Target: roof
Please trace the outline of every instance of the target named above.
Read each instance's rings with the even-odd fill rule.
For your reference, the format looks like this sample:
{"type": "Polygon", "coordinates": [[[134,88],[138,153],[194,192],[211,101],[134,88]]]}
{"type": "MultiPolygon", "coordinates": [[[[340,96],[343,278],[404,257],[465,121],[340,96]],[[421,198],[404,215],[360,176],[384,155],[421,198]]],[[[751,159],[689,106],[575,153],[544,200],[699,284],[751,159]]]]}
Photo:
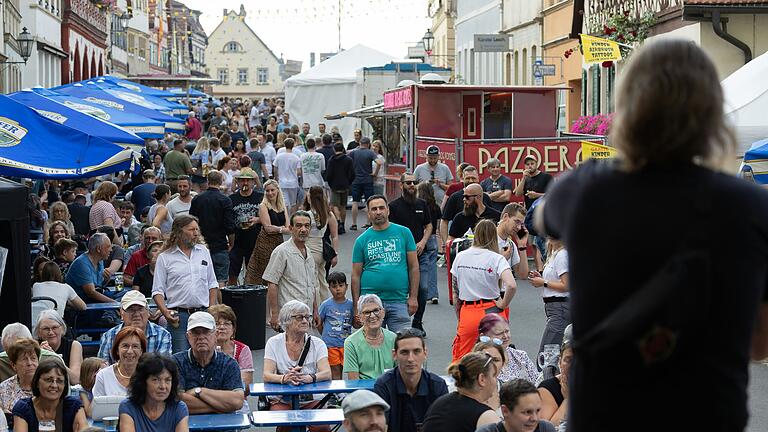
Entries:
{"type": "MultiPolygon", "coordinates": [[[[247,23],[244,16],[239,20],[250,32],[258,41],[262,46],[264,46],[271,56],[279,63],[281,63],[281,59],[277,57],[268,45],[263,42],[263,41],[253,30],[247,23]]],[[[233,10],[229,11],[227,15],[222,17],[222,19],[215,29],[211,33],[208,37],[212,38],[214,34],[218,31],[229,15],[240,16],[233,10]]]]}
{"type": "Polygon", "coordinates": [[[341,52],[309,69],[286,80],[285,86],[300,86],[320,84],[336,84],[356,82],[358,70],[365,67],[376,67],[388,64],[396,57],[381,52],[366,46],[358,44],[347,50],[341,52]]]}
{"type": "Polygon", "coordinates": [[[363,69],[368,70],[395,71],[408,72],[420,71],[429,72],[451,72],[450,68],[439,67],[428,64],[420,63],[404,63],[390,62],[390,63],[382,66],[366,67],[363,69]]]}

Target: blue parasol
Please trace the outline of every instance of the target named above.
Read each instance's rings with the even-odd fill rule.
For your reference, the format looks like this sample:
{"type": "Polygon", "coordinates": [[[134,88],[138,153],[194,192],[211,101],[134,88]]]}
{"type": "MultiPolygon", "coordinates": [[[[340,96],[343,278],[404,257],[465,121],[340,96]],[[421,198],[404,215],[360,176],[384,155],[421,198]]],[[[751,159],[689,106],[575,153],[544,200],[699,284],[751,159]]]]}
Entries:
{"type": "Polygon", "coordinates": [[[54,89],[56,92],[76,97],[84,100],[88,102],[108,107],[125,112],[135,114],[155,120],[163,122],[167,132],[176,133],[185,133],[184,121],[182,120],[147,107],[123,100],[111,94],[94,83],[85,85],[79,84],[58,87],[54,89]]]}
{"type": "Polygon", "coordinates": [[[102,76],[98,76],[91,79],[93,81],[102,80],[107,81],[113,84],[129,90],[135,93],[144,95],[145,96],[149,96],[163,98],[175,96],[170,92],[141,84],[128,80],[109,75],[104,75],[102,76]]]}
{"type": "Polygon", "coordinates": [[[154,106],[159,108],[152,108],[159,110],[164,113],[175,116],[186,120],[189,110],[187,106],[177,102],[168,100],[164,98],[137,93],[124,87],[119,86],[104,80],[96,80],[96,85],[113,95],[123,100],[150,108],[154,106]]]}
{"type": "Polygon", "coordinates": [[[86,101],[82,99],[48,90],[41,87],[36,87],[31,90],[40,95],[78,111],[101,119],[117,125],[138,136],[145,139],[155,139],[164,137],[165,123],[138,115],[114,109],[109,107],[86,101]]]}
{"type": "Polygon", "coordinates": [[[768,139],[764,139],[753,143],[748,151],[744,155],[743,165],[750,167],[753,173],[753,176],[757,184],[768,184],[768,139]]]}
{"type": "Polygon", "coordinates": [[[189,88],[189,93],[185,89],[179,88],[172,88],[167,90],[172,93],[176,97],[185,97],[188,95],[193,98],[205,98],[210,97],[205,93],[193,88],[189,88]]]}
{"type": "Polygon", "coordinates": [[[24,90],[9,95],[10,98],[36,110],[40,114],[59,123],[106,140],[123,147],[128,147],[139,153],[144,147],[144,140],[138,136],[118,126],[100,118],[83,113],[75,109],[45,97],[31,90],[24,90]]]}
{"type": "Polygon", "coordinates": [[[46,179],[63,179],[86,178],[122,171],[130,168],[132,161],[132,151],[95,136],[88,134],[53,121],[39,114],[34,110],[4,95],[0,95],[0,175],[12,177],[20,177],[46,179]]]}

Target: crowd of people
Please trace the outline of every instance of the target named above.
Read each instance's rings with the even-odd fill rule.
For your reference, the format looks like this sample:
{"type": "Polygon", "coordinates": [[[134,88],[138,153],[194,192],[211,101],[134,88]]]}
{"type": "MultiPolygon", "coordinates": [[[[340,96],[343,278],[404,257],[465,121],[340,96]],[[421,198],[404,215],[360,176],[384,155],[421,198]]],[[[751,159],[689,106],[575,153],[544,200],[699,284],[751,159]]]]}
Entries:
{"type": "MultiPolygon", "coordinates": [[[[607,425],[591,398],[601,399],[584,385],[587,376],[608,385],[610,377],[587,367],[593,363],[616,373],[625,363],[611,363],[612,356],[588,358],[598,336],[581,332],[588,350],[573,352],[569,266],[582,267],[572,286],[582,295],[598,286],[626,281],[627,272],[610,279],[583,269],[590,262],[582,230],[573,229],[573,220],[589,221],[606,202],[578,192],[606,172],[587,164],[556,184],[534,155],[525,157],[523,179],[516,184],[501,172],[501,163],[493,158],[484,166],[491,174],[480,183],[478,166],[458,164],[455,179],[436,146],[426,148],[426,161],[413,170],[389,177],[384,145],[357,132],[346,146],[337,130],[293,124],[279,99],[190,105],[187,134],[146,143],[141,172],[62,185],[53,181],[39,186],[40,199],[32,200],[33,223],[44,232],[43,245],[33,267],[33,295],[54,298],[54,308],[37,315],[32,331],[17,322],[3,329],[0,359],[0,404],[15,430],[32,430],[46,422],[63,423],[61,430],[82,430],[97,397],[121,395],[120,431],[186,430],[190,414],[231,412],[241,409],[250,383],[257,381],[295,386],[342,378],[376,380],[372,391],[360,390],[343,398],[302,395],[301,409],[341,404],[347,431],[508,431],[600,430],[585,425],[607,425]],[[262,377],[255,377],[252,349],[237,339],[236,312],[222,302],[221,287],[243,283],[267,286],[266,324],[276,332],[265,344],[262,377]],[[440,302],[436,269],[448,266],[449,296],[458,320],[447,379],[441,378],[442,364],[427,371],[426,304],[440,302]],[[521,280],[527,280],[541,294],[546,320],[536,363],[510,339],[509,310],[521,280]],[[72,317],[91,303],[117,303],[119,313],[82,314],[78,317],[111,327],[101,336],[97,357],[84,358],[82,346],[67,329],[72,317]],[[351,253],[351,274],[339,273],[339,236],[358,230],[351,253]],[[83,387],[79,399],[66,392],[71,383],[83,387]],[[399,190],[386,190],[386,179],[399,183],[399,190]],[[566,247],[577,245],[578,257],[570,256],[566,247]],[[358,227],[363,208],[369,222],[358,227]],[[588,200],[591,210],[574,214],[588,200]],[[345,213],[351,195],[350,222],[345,213]],[[571,414],[583,409],[573,424],[571,414]]],[[[616,126],[628,173],[646,169],[655,159],[636,149],[626,130],[616,126]]],[[[666,47],[712,68],[686,46],[669,42],[666,47]]],[[[291,409],[290,400],[270,396],[263,407],[274,410],[291,409]]],[[[609,177],[630,190],[639,184],[626,173],[609,177]]],[[[618,125],[632,125],[631,114],[619,107],[618,125]]],[[[665,361],[663,353],[643,351],[645,361],[665,361]]],[[[608,266],[614,274],[623,266],[618,253],[608,266]]],[[[583,311],[598,307],[582,298],[575,304],[583,311]]],[[[603,330],[606,340],[616,339],[616,329],[603,330]]],[[[638,55],[640,65],[652,63],[648,54],[638,55]]],[[[708,149],[680,154],[711,156],[708,149]]],[[[590,234],[610,244],[603,231],[590,234]]],[[[685,382],[661,372],[678,386],[685,382]]],[[[309,430],[324,431],[330,427],[313,425],[309,430]]],[[[601,298],[616,304],[617,294],[601,298]]],[[[625,86],[624,98],[634,94],[625,86]]]]}

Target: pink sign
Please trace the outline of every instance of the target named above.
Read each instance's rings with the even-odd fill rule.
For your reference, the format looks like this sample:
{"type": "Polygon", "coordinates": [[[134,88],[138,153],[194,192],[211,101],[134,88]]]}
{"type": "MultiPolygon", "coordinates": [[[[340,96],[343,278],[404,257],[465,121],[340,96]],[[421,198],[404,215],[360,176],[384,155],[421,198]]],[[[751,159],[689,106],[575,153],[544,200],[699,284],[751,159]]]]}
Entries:
{"type": "Polygon", "coordinates": [[[384,93],[384,110],[386,111],[412,107],[413,103],[413,87],[407,87],[391,91],[384,93]]]}

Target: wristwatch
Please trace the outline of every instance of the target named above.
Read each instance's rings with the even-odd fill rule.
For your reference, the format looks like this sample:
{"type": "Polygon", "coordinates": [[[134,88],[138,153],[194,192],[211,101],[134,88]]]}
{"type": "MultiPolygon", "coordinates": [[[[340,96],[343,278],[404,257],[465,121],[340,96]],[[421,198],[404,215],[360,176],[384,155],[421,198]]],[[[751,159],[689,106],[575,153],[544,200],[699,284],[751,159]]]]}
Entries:
{"type": "Polygon", "coordinates": [[[201,398],[202,388],[200,387],[196,387],[194,390],[194,395],[199,399],[201,398]]]}
{"type": "Polygon", "coordinates": [[[548,281],[545,280],[543,284],[544,287],[546,288],[550,287],[548,285],[548,281]]]}

